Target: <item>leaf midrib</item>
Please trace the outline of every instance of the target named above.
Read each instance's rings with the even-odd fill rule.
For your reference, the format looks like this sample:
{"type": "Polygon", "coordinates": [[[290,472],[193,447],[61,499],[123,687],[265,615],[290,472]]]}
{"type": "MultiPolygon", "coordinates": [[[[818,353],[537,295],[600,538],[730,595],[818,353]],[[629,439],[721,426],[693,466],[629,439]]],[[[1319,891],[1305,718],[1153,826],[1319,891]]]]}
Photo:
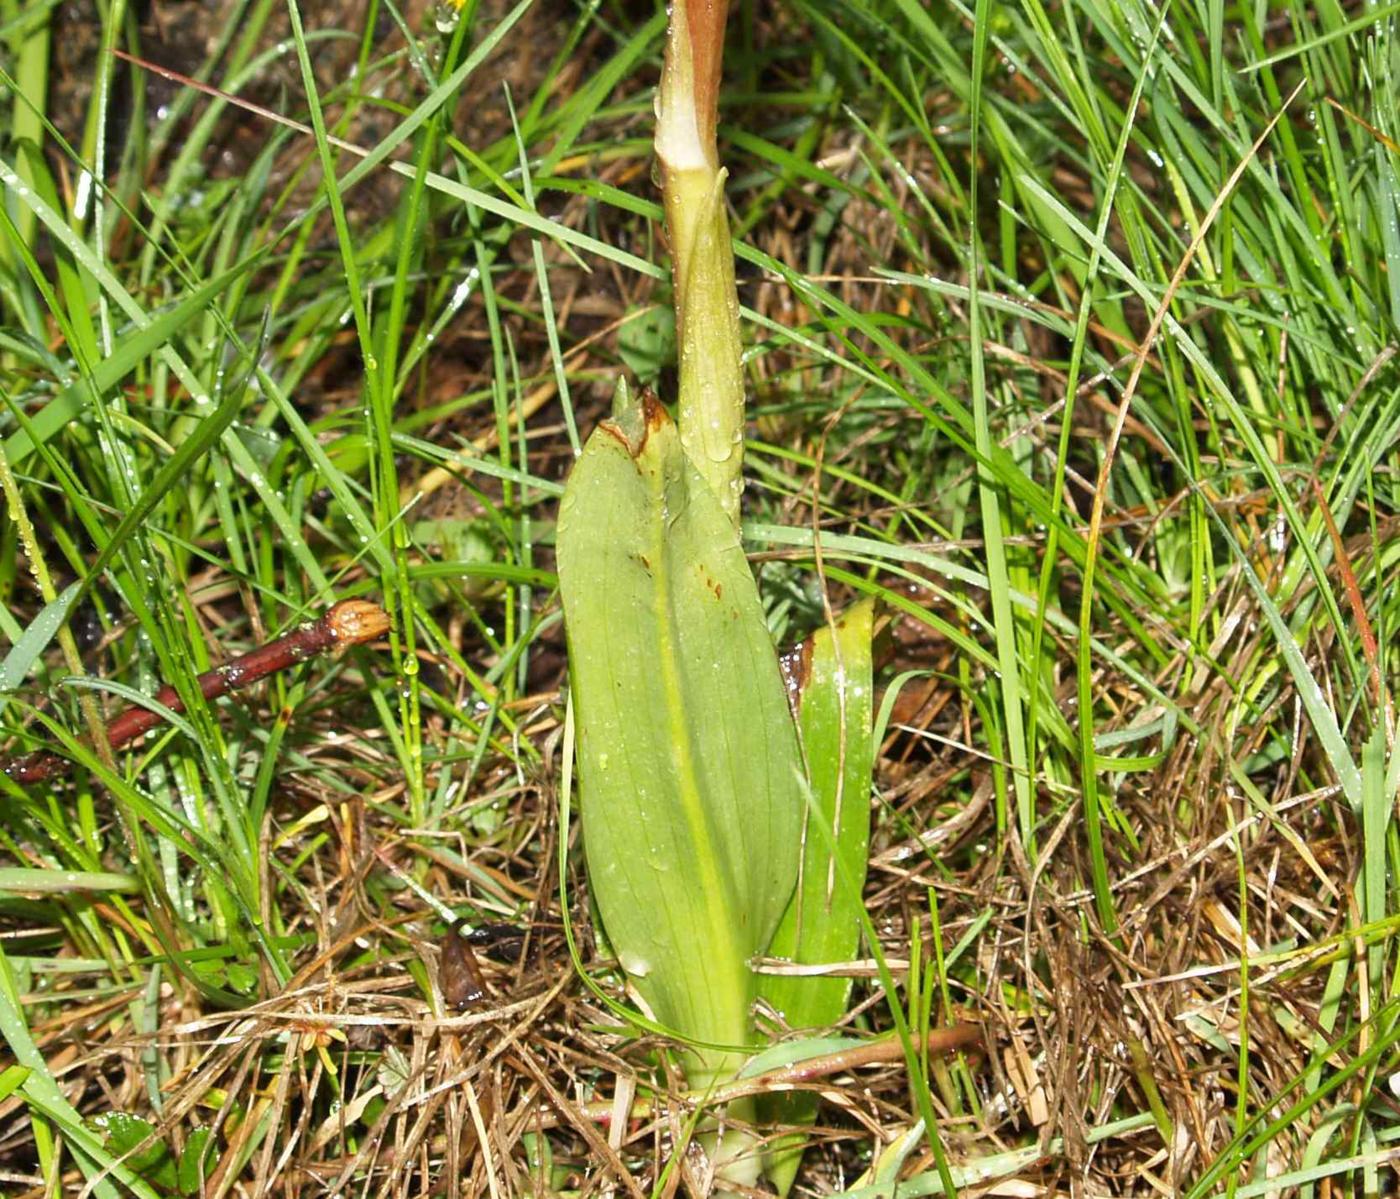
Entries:
{"type": "MultiPolygon", "coordinates": [[[[650,505],[653,601],[658,617],[658,663],[682,812],[695,846],[705,914],[709,924],[711,964],[735,975],[727,985],[733,993],[743,995],[738,1009],[747,1011],[750,983],[745,966],[733,967],[748,958],[743,946],[737,943],[738,914],[734,909],[735,896],[719,868],[719,858],[703,798],[703,788],[697,768],[689,715],[682,699],[681,670],[671,586],[671,546],[666,536],[666,464],[658,462],[659,469],[645,471],[654,502],[650,505]]],[[[672,451],[683,461],[679,484],[683,489],[690,484],[684,473],[684,452],[677,443],[672,451]]],[[[681,946],[674,946],[674,953],[687,952],[681,946]]]]}

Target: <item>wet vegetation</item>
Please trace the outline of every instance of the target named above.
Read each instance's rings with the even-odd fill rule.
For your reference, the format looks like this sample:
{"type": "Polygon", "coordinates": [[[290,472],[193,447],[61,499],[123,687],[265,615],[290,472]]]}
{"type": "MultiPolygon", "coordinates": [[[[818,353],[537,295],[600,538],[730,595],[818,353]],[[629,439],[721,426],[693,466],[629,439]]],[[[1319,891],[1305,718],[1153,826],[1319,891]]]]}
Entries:
{"type": "Polygon", "coordinates": [[[631,1],[415,4],[0,3],[0,499],[0,752],[58,754],[63,769],[0,784],[0,1176],[13,1194],[642,1195],[706,1189],[704,1113],[730,1101],[760,1144],[807,1129],[795,1194],[926,1195],[991,1184],[1005,1193],[1379,1194],[1400,1132],[1390,1080],[1400,1072],[1394,668],[1400,288],[1395,6],[787,0],[733,5],[718,128],[737,267],[746,408],[742,540],[772,644],[796,648],[866,596],[876,601],[868,874],[848,1007],[821,1047],[794,1034],[779,1003],[756,1008],[767,1051],[704,1102],[686,1086],[675,1042],[645,1018],[589,892],[572,764],[555,523],[569,470],[624,376],[673,403],[680,387],[670,259],[651,146],[666,13],[631,1]],[[314,621],[346,599],[383,607],[384,636],[209,699],[199,676],[314,621]],[[113,751],[102,728],[166,686],[157,724],[113,751]],[[779,1085],[802,1091],[814,1122],[773,1098],[779,1085]]]}

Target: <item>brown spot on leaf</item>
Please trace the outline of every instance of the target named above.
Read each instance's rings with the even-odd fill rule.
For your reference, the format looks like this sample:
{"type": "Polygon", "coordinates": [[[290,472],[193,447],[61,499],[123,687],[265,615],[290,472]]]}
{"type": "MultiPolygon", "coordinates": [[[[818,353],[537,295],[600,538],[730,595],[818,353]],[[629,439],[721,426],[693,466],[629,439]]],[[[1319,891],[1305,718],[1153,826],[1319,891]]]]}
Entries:
{"type": "Polygon", "coordinates": [[[643,387],[640,396],[645,422],[645,426],[647,433],[660,429],[669,421],[669,416],[653,390],[643,387]]]}
{"type": "Polygon", "coordinates": [[[618,441],[634,460],[639,460],[645,449],[651,433],[664,427],[670,420],[669,414],[653,392],[648,389],[642,389],[638,398],[638,404],[625,410],[616,418],[603,421],[598,428],[618,441]],[[639,407],[641,420],[637,420],[639,407]]]}
{"type": "Polygon", "coordinates": [[[608,420],[599,424],[599,430],[618,441],[629,454],[634,458],[641,452],[641,446],[634,447],[621,427],[614,421],[608,420]]]}

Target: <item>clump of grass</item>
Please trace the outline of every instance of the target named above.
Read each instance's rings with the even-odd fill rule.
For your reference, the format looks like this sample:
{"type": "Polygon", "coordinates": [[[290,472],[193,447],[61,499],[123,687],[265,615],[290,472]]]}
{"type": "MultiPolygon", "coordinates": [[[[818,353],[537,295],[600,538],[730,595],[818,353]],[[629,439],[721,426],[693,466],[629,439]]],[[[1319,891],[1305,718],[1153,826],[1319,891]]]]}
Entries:
{"type": "MultiPolygon", "coordinates": [[[[0,521],[6,751],[56,747],[78,767],[47,789],[3,784],[0,1154],[16,1185],[152,1195],[281,1183],[310,1191],[664,1189],[686,1172],[669,1156],[693,1109],[656,1094],[614,1129],[657,1047],[624,1031],[570,975],[556,881],[560,636],[551,544],[557,501],[577,436],[602,414],[621,359],[668,360],[648,159],[663,20],[627,26],[613,9],[478,8],[412,29],[396,10],[303,13],[249,0],[176,54],[117,4],[78,31],[61,7],[0,5],[7,131],[0,241],[0,373],[8,521],[0,521]],[[201,701],[197,674],[347,596],[386,597],[396,619],[391,649],[280,677],[246,705],[201,701]],[[444,917],[514,921],[529,931],[523,954],[486,968],[495,1007],[445,1019],[432,969],[444,917]],[[81,751],[92,719],[163,684],[181,696],[187,722],[107,761],[81,751]],[[110,49],[161,59],[309,126],[305,134],[125,65],[110,49]],[[101,44],[75,69],[80,31],[101,44]]],[[[1389,16],[1288,4],[1261,14],[1116,3],[1083,9],[799,0],[739,14],[720,129],[736,242],[750,411],[746,534],[772,629],[795,641],[851,596],[876,595],[894,617],[881,664],[867,956],[857,960],[852,1037],[885,1032],[894,1002],[916,1034],[963,1013],[986,1025],[988,1053],[831,1074],[799,1185],[933,1191],[994,1181],[1238,1194],[1358,1183],[1374,1191],[1396,1132],[1384,1083],[1396,1067],[1389,630],[1394,624],[1397,261],[1389,16]]],[[[616,988],[606,945],[583,941],[589,974],[616,988]]]]}

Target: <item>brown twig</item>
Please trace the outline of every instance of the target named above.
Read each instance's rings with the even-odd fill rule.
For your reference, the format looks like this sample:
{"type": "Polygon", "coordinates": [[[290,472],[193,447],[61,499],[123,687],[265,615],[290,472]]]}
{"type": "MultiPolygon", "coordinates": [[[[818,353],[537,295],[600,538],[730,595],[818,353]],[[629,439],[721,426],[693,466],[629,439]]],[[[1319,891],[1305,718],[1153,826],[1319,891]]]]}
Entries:
{"type": "MultiPolygon", "coordinates": [[[[904,1057],[904,1048],[897,1036],[889,1035],[856,1046],[807,1059],[722,1086],[704,1094],[687,1094],[668,1096],[671,1100],[717,1106],[750,1096],[810,1087],[829,1077],[859,1068],[896,1062],[904,1057]]],[[[924,1040],[915,1039],[915,1047],[935,1058],[965,1050],[973,1050],[984,1042],[984,1034],[980,1025],[960,1023],[949,1028],[930,1030],[924,1040]]],[[[614,1106],[611,1099],[578,1104],[577,1111],[593,1123],[609,1127],[614,1117],[614,1106]]],[[[629,1120],[651,1118],[657,1111],[658,1101],[651,1096],[640,1096],[633,1101],[626,1114],[629,1120]]],[[[545,1110],[543,1116],[547,1127],[551,1113],[545,1110]]]]}
{"type": "MultiPolygon", "coordinates": [[[[198,676],[196,681],[205,700],[212,700],[320,654],[371,641],[383,635],[390,626],[386,612],[371,601],[349,600],[334,604],[320,619],[302,626],[270,642],[198,676]]],[[[113,751],[131,742],[165,721],[163,715],[146,707],[128,707],[116,715],[106,726],[106,739],[113,751]]],[[[49,780],[68,766],[67,760],[49,751],[37,751],[12,759],[0,767],[15,782],[25,784],[49,780]]],[[[178,715],[186,708],[173,687],[167,685],[159,689],[153,700],[178,715]]]]}

